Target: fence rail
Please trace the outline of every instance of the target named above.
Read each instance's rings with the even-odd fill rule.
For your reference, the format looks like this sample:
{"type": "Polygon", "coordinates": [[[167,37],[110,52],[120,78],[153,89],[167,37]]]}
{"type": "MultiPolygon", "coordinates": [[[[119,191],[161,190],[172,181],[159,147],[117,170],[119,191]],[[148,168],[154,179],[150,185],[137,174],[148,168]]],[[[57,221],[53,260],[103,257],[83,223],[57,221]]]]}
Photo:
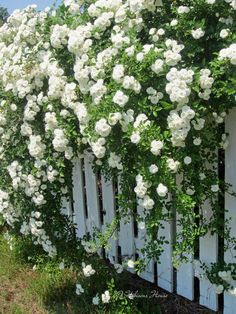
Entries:
{"type": "MultiPolygon", "coordinates": [[[[179,295],[191,300],[197,299],[201,305],[215,311],[219,310],[219,297],[216,293],[214,286],[205,278],[199,278],[200,268],[199,260],[209,265],[212,262],[216,262],[220,257],[219,243],[217,235],[208,234],[199,239],[199,257],[190,256],[190,262],[181,265],[178,270],[174,269],[172,262],[173,244],[176,240],[174,235],[181,229],[181,225],[172,220],[163,222],[164,228],[159,231],[158,237],[164,236],[169,242],[169,244],[164,244],[164,250],[162,254],[158,266],[152,260],[141,275],[142,278],[151,282],[155,282],[158,286],[170,292],[175,292],[179,295]]],[[[98,178],[93,172],[91,164],[91,157],[88,153],[82,160],[78,160],[75,165],[73,171],[73,199],[74,197],[73,214],[69,203],[64,204],[64,212],[73,216],[74,221],[77,225],[77,235],[80,239],[87,233],[92,233],[94,226],[100,230],[105,230],[106,224],[111,222],[115,216],[117,208],[116,199],[116,194],[119,193],[119,183],[115,184],[111,181],[106,181],[103,176],[98,178]]],[[[119,230],[110,241],[111,249],[105,252],[107,258],[113,263],[117,262],[120,256],[134,259],[140,254],[139,250],[143,247],[146,235],[145,230],[137,229],[135,222],[132,218],[127,222],[123,219],[121,220],[119,230]]],[[[229,137],[230,144],[225,153],[225,181],[231,184],[235,192],[236,189],[236,109],[233,109],[227,117],[225,127],[229,137]]],[[[236,237],[236,199],[226,193],[225,198],[225,207],[228,210],[225,214],[225,219],[231,217],[230,224],[232,235],[236,237]]],[[[233,296],[228,293],[224,293],[223,303],[221,297],[221,306],[224,314],[236,314],[236,296],[233,296]]],[[[235,252],[227,251],[223,257],[226,262],[235,262],[235,252]]],[[[203,214],[208,220],[212,213],[209,205],[206,201],[202,209],[203,214]]],[[[139,205],[137,209],[138,214],[142,216],[142,209],[139,205]]],[[[176,221],[180,218],[177,214],[176,221]]]]}

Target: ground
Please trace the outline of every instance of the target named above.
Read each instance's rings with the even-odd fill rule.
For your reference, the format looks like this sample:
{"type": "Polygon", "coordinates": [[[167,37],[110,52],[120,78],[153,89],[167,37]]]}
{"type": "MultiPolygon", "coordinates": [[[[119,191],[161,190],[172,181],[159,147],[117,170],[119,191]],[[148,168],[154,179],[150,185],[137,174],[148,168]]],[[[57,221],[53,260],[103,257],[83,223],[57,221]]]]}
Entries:
{"type": "MultiPolygon", "coordinates": [[[[43,270],[33,270],[31,265],[20,260],[9,248],[5,240],[0,236],[0,314],[71,314],[102,313],[96,310],[86,299],[79,297],[75,294],[75,285],[76,281],[75,274],[69,270],[59,271],[55,271],[52,265],[46,265],[43,270]]],[[[214,313],[196,305],[198,303],[193,303],[173,294],[169,294],[153,285],[144,281],[137,276],[125,273],[126,279],[125,285],[120,289],[130,290],[135,292],[138,291],[138,294],[147,295],[155,294],[155,298],[150,299],[146,298],[140,298],[140,306],[145,314],[201,314],[207,314],[214,313]]],[[[105,311],[101,312],[114,314],[109,311],[105,311]]]]}

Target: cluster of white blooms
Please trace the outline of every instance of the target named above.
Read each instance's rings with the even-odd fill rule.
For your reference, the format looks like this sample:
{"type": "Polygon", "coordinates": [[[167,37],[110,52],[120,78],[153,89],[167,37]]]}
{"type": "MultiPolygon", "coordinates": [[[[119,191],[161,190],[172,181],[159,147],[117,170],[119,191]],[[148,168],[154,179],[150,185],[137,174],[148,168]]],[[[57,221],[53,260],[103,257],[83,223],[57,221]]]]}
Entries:
{"type": "Polygon", "coordinates": [[[146,129],[147,129],[150,124],[150,120],[148,118],[145,114],[141,113],[136,118],[133,124],[134,130],[130,138],[132,143],[137,144],[138,144],[141,138],[140,134],[146,129]]]}
{"type": "Polygon", "coordinates": [[[95,271],[92,267],[91,265],[85,265],[84,263],[82,264],[83,268],[83,273],[85,277],[89,277],[93,275],[95,272],[95,271]]]}
{"type": "Polygon", "coordinates": [[[84,289],[83,289],[81,284],[76,284],[76,294],[78,295],[82,295],[80,294],[84,293],[84,289]]]}
{"type": "Polygon", "coordinates": [[[114,96],[113,98],[113,102],[121,107],[124,107],[127,102],[128,102],[129,99],[130,98],[121,91],[119,89],[114,96]]]}
{"type": "Polygon", "coordinates": [[[102,295],[101,298],[102,298],[102,302],[105,303],[109,303],[111,298],[110,293],[107,289],[102,295]]]}
{"type": "Polygon", "coordinates": [[[226,59],[230,59],[231,64],[236,65],[236,44],[234,43],[232,44],[227,48],[223,48],[225,49],[220,50],[219,55],[219,59],[221,60],[226,59]]]}
{"type": "Polygon", "coordinates": [[[47,252],[49,256],[53,258],[57,253],[57,251],[55,247],[50,240],[45,231],[42,227],[44,223],[41,219],[40,221],[41,213],[37,211],[35,212],[31,212],[31,214],[28,221],[24,221],[21,227],[20,232],[25,235],[29,235],[30,234],[35,238],[34,243],[34,244],[38,245],[42,245],[43,248],[45,252],[47,252]]]}
{"type": "Polygon", "coordinates": [[[13,208],[12,204],[10,202],[10,198],[8,193],[2,190],[0,190],[0,213],[7,222],[9,225],[13,226],[15,222],[17,222],[18,221],[21,214],[21,212],[19,209],[13,208]]]}
{"type": "Polygon", "coordinates": [[[147,195],[145,195],[143,199],[139,199],[138,202],[138,204],[144,208],[145,209],[150,210],[154,207],[155,203],[153,199],[152,199],[147,195]]]}
{"type": "Polygon", "coordinates": [[[151,35],[151,39],[155,42],[157,42],[161,36],[163,36],[165,34],[165,30],[163,29],[162,28],[157,30],[156,28],[151,28],[149,32],[149,35],[151,35]]]}
{"type": "Polygon", "coordinates": [[[29,139],[30,139],[30,142],[28,146],[29,152],[32,157],[37,158],[42,158],[45,150],[46,149],[46,145],[42,143],[42,139],[40,135],[31,135],[29,139]]]}
{"type": "Polygon", "coordinates": [[[214,119],[217,124],[219,124],[223,123],[226,116],[226,112],[221,112],[219,115],[215,112],[212,113],[214,119]]]}
{"type": "Polygon", "coordinates": [[[122,80],[124,76],[124,70],[125,70],[123,65],[121,64],[117,64],[119,65],[115,65],[115,67],[113,69],[112,78],[118,83],[122,83],[122,80]]]}
{"type": "Polygon", "coordinates": [[[187,6],[182,6],[178,7],[178,10],[177,11],[179,14],[188,13],[190,12],[190,8],[187,6]]]}
{"type": "Polygon", "coordinates": [[[184,48],[184,46],[180,44],[178,44],[175,40],[167,39],[165,42],[165,44],[168,49],[168,50],[164,52],[164,56],[166,64],[169,66],[175,66],[180,62],[182,58],[180,53],[184,48]]]}
{"type": "Polygon", "coordinates": [[[46,131],[51,130],[53,130],[57,128],[58,126],[58,122],[56,117],[56,113],[54,112],[47,112],[45,115],[44,122],[45,120],[45,129],[46,131]]]}
{"type": "Polygon", "coordinates": [[[95,130],[99,136],[106,137],[110,134],[111,130],[111,126],[108,124],[106,119],[103,118],[101,119],[100,120],[96,122],[95,126],[95,130]]]}
{"type": "Polygon", "coordinates": [[[162,92],[157,92],[154,88],[150,87],[146,90],[149,95],[148,98],[151,102],[151,103],[156,105],[164,96],[162,92]]]}
{"type": "Polygon", "coordinates": [[[203,92],[201,92],[198,94],[200,98],[204,98],[202,99],[207,100],[210,98],[211,90],[212,86],[214,82],[214,80],[211,76],[210,78],[211,72],[209,69],[202,69],[200,72],[200,86],[203,90],[203,92]]]}
{"type": "Polygon", "coordinates": [[[68,140],[65,135],[63,130],[61,129],[55,129],[54,132],[54,138],[52,142],[54,149],[58,152],[65,152],[67,148],[68,142],[68,140]]]}
{"type": "Polygon", "coordinates": [[[165,197],[167,195],[168,191],[168,189],[164,184],[160,183],[156,189],[157,194],[161,197],[165,197]]]}
{"type": "Polygon", "coordinates": [[[57,48],[63,48],[67,43],[67,39],[69,31],[69,30],[66,25],[61,25],[63,26],[56,24],[58,25],[54,25],[51,31],[51,34],[50,39],[52,47],[57,48]]]}
{"type": "Polygon", "coordinates": [[[175,159],[169,158],[167,160],[167,167],[174,173],[176,173],[177,172],[180,165],[180,162],[178,161],[173,160],[175,159]]]}
{"type": "Polygon", "coordinates": [[[99,159],[103,158],[104,157],[106,152],[106,148],[104,146],[106,142],[105,138],[100,138],[95,142],[91,142],[90,145],[92,149],[93,154],[99,159]]]}
{"type": "Polygon", "coordinates": [[[194,118],[195,114],[195,112],[188,106],[183,106],[181,110],[181,114],[180,114],[176,111],[171,111],[167,119],[168,123],[168,126],[170,130],[172,135],[171,139],[173,146],[182,147],[186,146],[185,145],[185,140],[191,128],[190,121],[194,118]]]}
{"type": "Polygon", "coordinates": [[[137,175],[136,178],[136,187],[134,188],[134,192],[135,192],[138,198],[144,198],[147,192],[149,185],[147,181],[146,183],[143,179],[143,176],[139,175],[137,175]]]}
{"type": "Polygon", "coordinates": [[[178,70],[175,68],[171,68],[169,72],[167,73],[166,77],[169,82],[166,86],[166,91],[169,95],[172,102],[177,102],[179,106],[180,105],[183,105],[188,103],[189,101],[189,97],[191,93],[191,88],[190,90],[189,84],[192,83],[193,79],[194,72],[191,70],[184,69],[178,70]]]}
{"type": "Polygon", "coordinates": [[[153,140],[151,143],[151,153],[156,156],[160,154],[162,149],[164,145],[163,141],[157,140],[153,140]]]}
{"type": "Polygon", "coordinates": [[[197,28],[199,29],[192,30],[192,35],[194,39],[199,39],[205,35],[205,31],[203,30],[201,29],[203,28],[197,28]]]}
{"type": "Polygon", "coordinates": [[[117,168],[118,170],[122,170],[123,168],[123,166],[121,162],[121,157],[112,152],[111,152],[109,157],[108,159],[108,163],[111,168],[117,168]]]}

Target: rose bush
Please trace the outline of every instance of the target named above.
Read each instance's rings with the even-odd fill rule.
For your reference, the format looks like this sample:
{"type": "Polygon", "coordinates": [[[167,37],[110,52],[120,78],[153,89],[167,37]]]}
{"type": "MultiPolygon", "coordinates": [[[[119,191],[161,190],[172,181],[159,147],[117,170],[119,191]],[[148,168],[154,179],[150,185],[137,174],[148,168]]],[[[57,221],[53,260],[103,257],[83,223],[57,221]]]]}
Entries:
{"type": "Polygon", "coordinates": [[[224,121],[229,109],[235,106],[236,27],[234,22],[236,15],[236,5],[234,0],[180,0],[163,2],[159,0],[113,0],[83,1],[66,0],[57,8],[37,12],[34,6],[14,11],[0,30],[0,72],[1,80],[0,135],[1,139],[0,152],[0,214],[11,228],[10,232],[21,234],[43,248],[51,257],[63,255],[67,242],[73,242],[73,227],[60,210],[62,198],[70,196],[72,184],[71,169],[76,158],[82,158],[85,150],[94,154],[94,170],[99,171],[109,178],[120,176],[121,185],[120,210],[116,218],[116,227],[121,217],[134,215],[136,220],[147,230],[148,239],[142,251],[146,261],[152,258],[159,259],[165,239],[156,238],[164,220],[174,219],[175,210],[178,214],[177,224],[183,226],[178,233],[175,248],[175,265],[181,262],[187,255],[182,253],[193,253],[198,239],[209,232],[225,239],[225,248],[234,247],[236,240],[230,236],[230,230],[222,220],[222,207],[218,198],[231,188],[219,179],[217,171],[218,149],[226,149],[228,144],[227,135],[224,131],[224,121]],[[212,215],[209,221],[205,219],[202,207],[206,201],[210,204],[212,215]],[[139,204],[144,210],[144,216],[138,216],[135,208],[139,204]]]}

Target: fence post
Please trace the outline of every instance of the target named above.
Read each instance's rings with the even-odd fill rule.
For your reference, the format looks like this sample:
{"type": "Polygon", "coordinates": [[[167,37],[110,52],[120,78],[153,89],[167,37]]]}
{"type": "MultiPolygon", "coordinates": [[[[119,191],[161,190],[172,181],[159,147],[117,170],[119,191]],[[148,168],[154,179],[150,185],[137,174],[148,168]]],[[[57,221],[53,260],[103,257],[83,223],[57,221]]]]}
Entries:
{"type": "MultiPolygon", "coordinates": [[[[226,183],[232,184],[232,190],[236,193],[236,108],[229,111],[230,112],[226,119],[226,123],[225,125],[226,131],[229,135],[229,145],[225,152],[225,179],[226,183]]],[[[225,212],[225,218],[226,220],[230,218],[229,227],[231,227],[231,235],[236,237],[236,198],[227,193],[225,195],[225,207],[228,211],[225,212]]],[[[225,291],[224,296],[224,314],[235,314],[236,310],[236,296],[231,295],[225,291]]],[[[229,263],[232,262],[236,262],[236,250],[229,251],[225,252],[224,257],[225,262],[229,263]]],[[[234,284],[236,285],[236,281],[234,284]]]]}

